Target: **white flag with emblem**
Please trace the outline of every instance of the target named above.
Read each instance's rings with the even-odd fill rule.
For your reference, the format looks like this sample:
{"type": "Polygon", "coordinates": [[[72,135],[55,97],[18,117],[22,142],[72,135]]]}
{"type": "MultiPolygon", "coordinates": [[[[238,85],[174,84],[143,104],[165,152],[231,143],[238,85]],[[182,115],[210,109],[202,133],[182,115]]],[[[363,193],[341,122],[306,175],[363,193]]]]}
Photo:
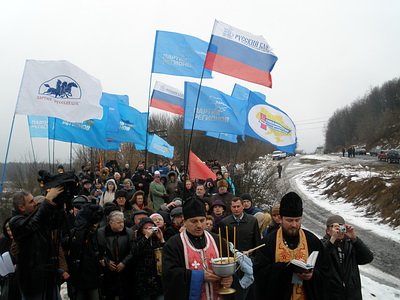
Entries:
{"type": "Polygon", "coordinates": [[[103,110],[100,104],[102,92],[102,87],[100,81],[74,65],[67,61],[49,61],[27,60],[21,84],[15,113],[36,116],[46,116],[59,118],[71,122],[82,122],[89,119],[101,119],[103,114],[103,110]]]}

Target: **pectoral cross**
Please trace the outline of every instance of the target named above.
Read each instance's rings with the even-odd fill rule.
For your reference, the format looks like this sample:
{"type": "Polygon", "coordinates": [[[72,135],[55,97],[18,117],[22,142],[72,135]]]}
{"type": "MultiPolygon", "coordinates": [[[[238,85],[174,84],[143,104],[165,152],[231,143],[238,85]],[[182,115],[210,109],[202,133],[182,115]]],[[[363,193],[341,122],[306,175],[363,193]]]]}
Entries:
{"type": "Polygon", "coordinates": [[[196,269],[198,269],[199,265],[200,267],[200,263],[198,263],[195,259],[194,261],[191,265],[196,269]]]}

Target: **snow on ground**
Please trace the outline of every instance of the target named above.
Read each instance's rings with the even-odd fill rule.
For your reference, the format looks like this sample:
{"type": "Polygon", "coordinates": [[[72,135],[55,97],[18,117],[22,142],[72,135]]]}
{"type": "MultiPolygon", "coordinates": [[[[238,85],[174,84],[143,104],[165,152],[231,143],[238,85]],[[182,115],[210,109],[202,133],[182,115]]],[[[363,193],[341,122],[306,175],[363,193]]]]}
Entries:
{"type": "MultiPolygon", "coordinates": [[[[383,220],[378,217],[365,217],[365,210],[361,208],[356,207],[351,203],[345,202],[345,199],[340,198],[338,199],[330,199],[325,195],[320,195],[323,191],[321,186],[317,189],[308,187],[304,182],[310,175],[309,171],[299,175],[295,179],[297,185],[302,192],[308,195],[309,198],[318,205],[335,214],[339,214],[350,224],[368,229],[382,236],[393,240],[400,243],[400,228],[393,228],[388,225],[378,223],[383,220]]],[[[327,188],[326,184],[324,188],[327,188]]]]}
{"type": "MultiPolygon", "coordinates": [[[[324,189],[329,187],[323,183],[318,188],[310,187],[305,182],[317,171],[314,170],[309,172],[305,172],[295,177],[296,184],[303,193],[316,204],[335,214],[340,214],[350,224],[368,229],[380,235],[400,243],[400,228],[393,228],[385,224],[380,224],[381,218],[375,217],[365,217],[365,210],[361,208],[356,207],[350,203],[346,203],[343,199],[330,199],[325,195],[321,195],[324,189]]],[[[391,299],[400,299],[400,292],[398,288],[400,285],[400,279],[392,276],[377,269],[370,265],[360,266],[361,276],[363,300],[382,299],[388,300],[391,299]],[[384,278],[393,283],[394,287],[381,284],[372,278],[384,278]],[[364,276],[369,274],[371,276],[364,276]]],[[[358,180],[366,177],[377,176],[371,172],[360,166],[358,169],[353,166],[348,166],[347,170],[340,169],[341,174],[354,176],[352,180],[358,180]]],[[[301,157],[305,159],[326,160],[337,160],[342,158],[335,156],[308,155],[301,157]]],[[[329,177],[334,176],[338,171],[333,170],[323,176],[329,177]]]]}

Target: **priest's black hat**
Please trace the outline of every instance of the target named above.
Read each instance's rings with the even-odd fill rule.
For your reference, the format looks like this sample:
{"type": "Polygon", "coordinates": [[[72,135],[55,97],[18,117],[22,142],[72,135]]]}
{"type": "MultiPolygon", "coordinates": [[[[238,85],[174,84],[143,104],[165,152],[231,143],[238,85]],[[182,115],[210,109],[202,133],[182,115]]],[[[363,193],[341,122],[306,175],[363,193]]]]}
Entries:
{"type": "Polygon", "coordinates": [[[289,192],[282,197],[280,204],[280,214],[281,216],[292,217],[301,217],[303,212],[302,200],[298,194],[294,192],[289,192]]]}
{"type": "Polygon", "coordinates": [[[192,198],[192,199],[185,201],[183,205],[183,215],[185,220],[195,217],[205,217],[206,215],[205,206],[203,202],[195,198],[192,198]]]}

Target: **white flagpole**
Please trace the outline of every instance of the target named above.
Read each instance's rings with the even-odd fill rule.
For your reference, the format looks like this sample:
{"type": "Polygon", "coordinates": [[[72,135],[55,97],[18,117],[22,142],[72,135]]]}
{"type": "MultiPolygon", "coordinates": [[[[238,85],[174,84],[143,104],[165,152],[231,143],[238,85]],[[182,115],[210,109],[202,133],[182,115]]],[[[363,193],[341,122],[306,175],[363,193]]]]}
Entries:
{"type": "MultiPolygon", "coordinates": [[[[3,166],[1,183],[0,184],[0,192],[3,192],[4,184],[6,177],[6,169],[8,156],[11,139],[14,125],[15,121],[16,108],[18,103],[18,101],[21,91],[21,83],[20,86],[18,94],[17,101],[15,105],[14,113],[10,130],[7,147],[4,164],[3,166]]],[[[26,61],[25,63],[24,70],[22,78],[24,76],[26,68],[26,61]]],[[[22,80],[21,78],[21,82],[22,84],[22,80]]]]}

